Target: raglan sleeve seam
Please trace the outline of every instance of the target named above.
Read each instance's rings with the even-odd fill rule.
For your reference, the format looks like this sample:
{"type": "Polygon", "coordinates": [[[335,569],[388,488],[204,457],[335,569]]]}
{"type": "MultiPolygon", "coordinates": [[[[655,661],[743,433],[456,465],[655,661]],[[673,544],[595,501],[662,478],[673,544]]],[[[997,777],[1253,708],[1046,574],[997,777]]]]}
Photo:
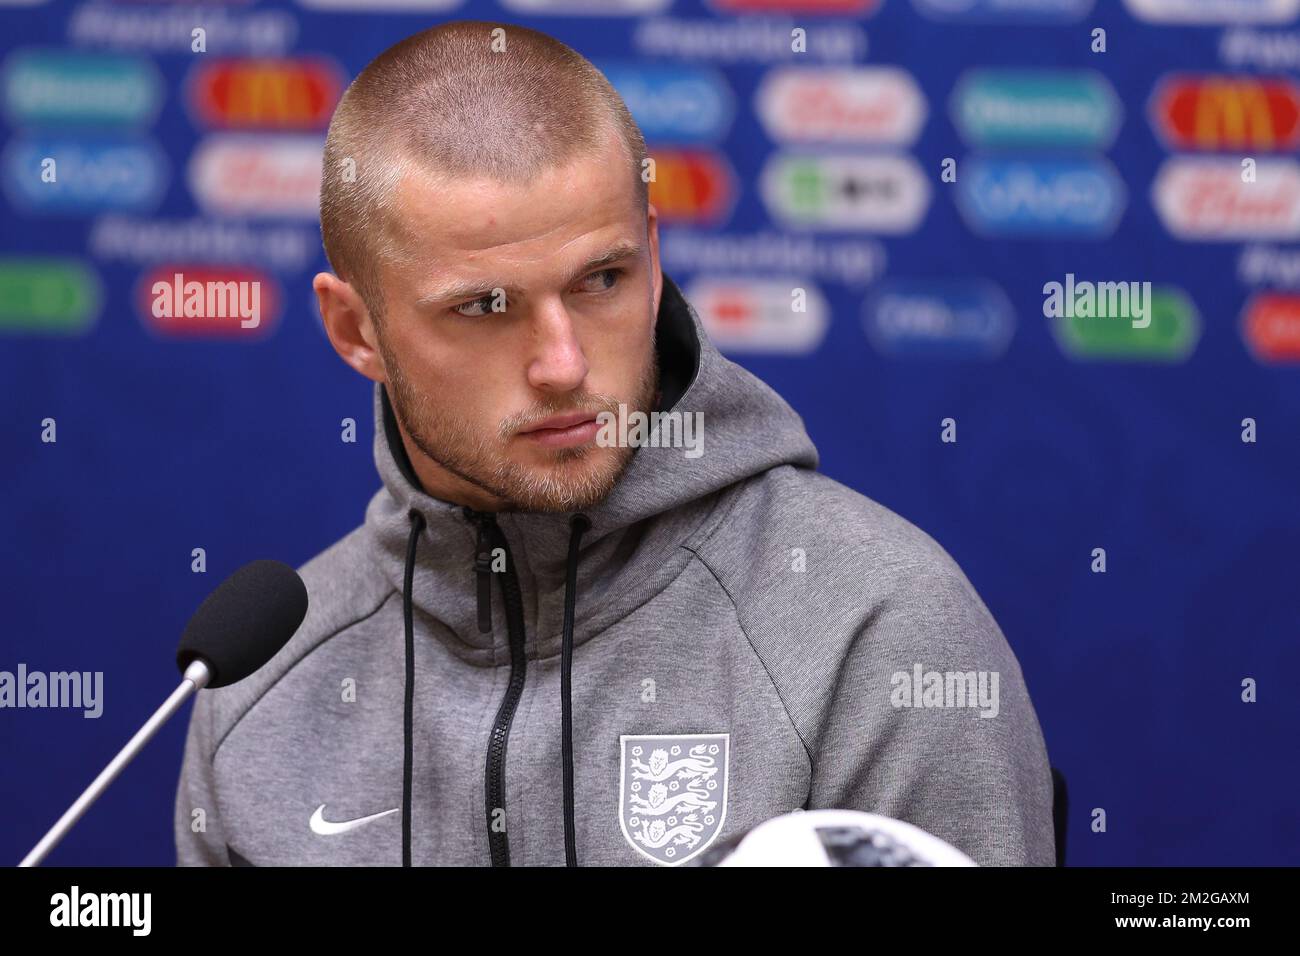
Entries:
{"type": "Polygon", "coordinates": [[[709,573],[730,603],[738,628],[745,640],[747,646],[758,662],[780,702],[784,716],[796,738],[800,743],[807,761],[810,776],[813,766],[812,753],[790,711],[784,696],[767,663],[754,645],[743,622],[739,607],[730,591],[717,573],[700,552],[694,547],[683,545],[709,573]]]}

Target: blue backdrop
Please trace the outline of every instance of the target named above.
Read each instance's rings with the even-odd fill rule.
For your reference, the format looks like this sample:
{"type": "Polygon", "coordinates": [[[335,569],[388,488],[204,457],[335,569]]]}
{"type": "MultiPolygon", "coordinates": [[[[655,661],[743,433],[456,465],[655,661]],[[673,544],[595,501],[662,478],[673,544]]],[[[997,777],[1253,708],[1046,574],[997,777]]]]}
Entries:
{"type": "MultiPolygon", "coordinates": [[[[103,671],[104,713],[94,720],[73,709],[0,709],[0,862],[20,858],[174,685],[173,647],[193,608],[229,571],[258,556],[300,564],[356,526],[374,489],[370,385],[340,362],[322,333],[309,278],[325,265],[314,215],[313,164],[340,87],[389,44],[443,18],[492,18],[539,28],[567,42],[604,68],[642,124],[657,162],[664,267],[697,305],[726,351],[776,388],[803,415],[829,474],[916,522],[951,551],[994,613],[1021,662],[1054,761],[1070,780],[1072,864],[1283,864],[1300,860],[1300,815],[1296,801],[1300,440],[1300,0],[827,0],[798,3],[674,0],[443,2],[17,3],[0,1],[3,215],[0,243],[0,462],[5,620],[0,629],[0,670],[103,671]],[[261,327],[169,324],[153,318],[140,288],[180,267],[266,283],[261,327]],[[1153,325],[1044,317],[1044,283],[1077,280],[1152,282],[1153,325]],[[790,285],[808,289],[808,312],[789,311],[790,285]],[[340,442],[341,419],[360,423],[357,443],[340,442]],[[806,52],[791,53],[791,29],[807,27],[806,52]],[[945,418],[956,420],[957,442],[940,441],[945,418]],[[192,571],[193,549],[205,550],[206,573],[192,571]],[[1242,701],[1245,679],[1257,681],[1257,702],[1242,701]]],[[[167,864],[172,861],[171,810],[185,726],[169,725],[50,859],[55,864],[167,864]]]]}

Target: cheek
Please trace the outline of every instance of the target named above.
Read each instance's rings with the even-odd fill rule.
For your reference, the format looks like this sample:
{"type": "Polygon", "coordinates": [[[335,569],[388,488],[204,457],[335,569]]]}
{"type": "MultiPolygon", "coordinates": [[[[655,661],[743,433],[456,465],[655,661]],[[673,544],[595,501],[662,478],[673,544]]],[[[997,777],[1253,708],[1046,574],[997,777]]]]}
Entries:
{"type": "Polygon", "coordinates": [[[631,402],[637,400],[640,385],[650,358],[650,351],[641,337],[630,337],[625,341],[609,344],[613,346],[604,358],[592,362],[592,368],[586,384],[589,391],[613,397],[620,401],[631,402]]]}

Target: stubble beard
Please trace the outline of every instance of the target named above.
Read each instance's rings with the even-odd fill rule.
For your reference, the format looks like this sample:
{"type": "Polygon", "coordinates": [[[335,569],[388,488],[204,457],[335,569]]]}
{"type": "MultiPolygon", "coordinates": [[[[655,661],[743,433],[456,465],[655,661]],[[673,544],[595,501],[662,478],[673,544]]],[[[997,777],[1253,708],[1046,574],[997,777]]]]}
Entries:
{"type": "Polygon", "coordinates": [[[477,433],[463,420],[439,411],[427,394],[414,389],[381,336],[380,347],[389,377],[390,397],[396,414],[417,447],[429,458],[454,475],[505,502],[508,510],[547,512],[581,511],[603,501],[621,478],[637,448],[590,445],[544,451],[548,463],[538,466],[522,465],[506,455],[507,442],[524,426],[567,411],[605,411],[617,417],[621,401],[629,412],[650,413],[658,391],[659,367],[653,344],[631,400],[584,390],[539,401],[526,411],[502,420],[495,433],[477,433]]]}

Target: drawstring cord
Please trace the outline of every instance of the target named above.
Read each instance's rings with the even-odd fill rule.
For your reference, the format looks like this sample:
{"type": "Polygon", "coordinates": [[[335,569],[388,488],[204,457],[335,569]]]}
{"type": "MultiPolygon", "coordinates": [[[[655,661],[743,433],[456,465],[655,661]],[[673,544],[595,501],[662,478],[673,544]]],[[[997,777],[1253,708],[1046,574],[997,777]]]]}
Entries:
{"type": "MultiPolygon", "coordinates": [[[[577,867],[572,726],[572,663],[578,555],[582,536],[592,525],[587,515],[573,514],[570,523],[571,532],[567,557],[562,648],[561,698],[562,720],[562,753],[564,788],[564,817],[566,866],[577,867]]],[[[414,645],[412,590],[417,544],[425,525],[424,516],[415,508],[408,513],[411,524],[406,557],[403,602],[405,641],[404,748],[402,814],[402,866],[411,867],[412,765],[413,761],[414,645]]],[[[480,611],[480,628],[485,623],[480,611]]],[[[480,608],[483,595],[480,589],[480,608]]],[[[486,622],[490,630],[490,616],[486,622]]]]}
{"type": "Polygon", "coordinates": [[[562,749],[564,792],[564,811],[566,866],[577,867],[574,798],[574,783],[572,723],[571,677],[578,555],[581,535],[592,526],[585,514],[574,514],[570,521],[571,532],[567,559],[562,654],[561,689],[562,724],[562,749]]]}
{"type": "Polygon", "coordinates": [[[419,537],[425,526],[425,519],[418,510],[412,509],[409,513],[411,525],[408,543],[405,569],[403,602],[405,637],[404,747],[402,814],[402,866],[411,867],[411,814],[412,792],[413,735],[414,671],[414,647],[412,590],[416,550],[419,537]]]}

